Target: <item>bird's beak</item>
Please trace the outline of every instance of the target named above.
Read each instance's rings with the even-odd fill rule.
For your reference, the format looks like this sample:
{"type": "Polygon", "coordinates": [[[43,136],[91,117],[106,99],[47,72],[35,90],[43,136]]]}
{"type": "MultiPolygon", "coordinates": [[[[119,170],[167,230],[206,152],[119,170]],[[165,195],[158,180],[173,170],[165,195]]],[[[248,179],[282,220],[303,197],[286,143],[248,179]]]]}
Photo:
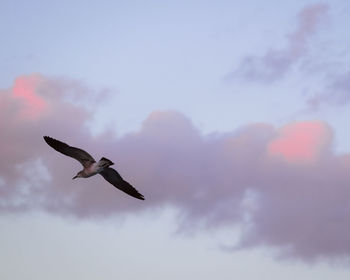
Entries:
{"type": "Polygon", "coordinates": [[[77,175],[72,178],[72,179],[76,179],[78,176],[77,175]]]}

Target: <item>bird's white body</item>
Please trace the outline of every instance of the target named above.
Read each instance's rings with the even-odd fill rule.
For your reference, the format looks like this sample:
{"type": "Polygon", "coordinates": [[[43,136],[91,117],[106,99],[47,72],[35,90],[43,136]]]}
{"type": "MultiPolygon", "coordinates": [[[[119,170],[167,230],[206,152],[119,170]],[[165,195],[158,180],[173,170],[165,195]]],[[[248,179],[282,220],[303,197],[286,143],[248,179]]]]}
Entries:
{"type": "Polygon", "coordinates": [[[89,166],[89,167],[82,170],[82,175],[84,176],[80,176],[86,178],[87,178],[95,175],[99,173],[104,169],[97,164],[99,163],[93,163],[93,164],[89,166]]]}
{"type": "Polygon", "coordinates": [[[103,158],[98,162],[95,162],[90,165],[86,167],[81,171],[77,174],[77,177],[81,177],[86,178],[93,176],[100,173],[100,172],[104,170],[104,168],[108,167],[113,164],[110,160],[103,158]]]}

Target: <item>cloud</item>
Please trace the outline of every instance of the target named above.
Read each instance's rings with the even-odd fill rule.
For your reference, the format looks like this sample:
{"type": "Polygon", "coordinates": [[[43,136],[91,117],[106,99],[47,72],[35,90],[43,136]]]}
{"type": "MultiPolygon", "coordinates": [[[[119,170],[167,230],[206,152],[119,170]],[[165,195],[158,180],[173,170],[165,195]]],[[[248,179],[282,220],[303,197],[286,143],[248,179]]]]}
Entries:
{"type": "Polygon", "coordinates": [[[227,79],[241,79],[249,81],[266,82],[273,82],[284,76],[285,73],[307,53],[307,47],[309,39],[315,32],[321,21],[325,16],[329,8],[326,4],[319,3],[307,6],[298,14],[298,23],[295,31],[287,36],[287,45],[281,49],[269,49],[261,56],[249,55],[243,58],[237,69],[227,75],[227,79]]]}
{"type": "Polygon", "coordinates": [[[325,86],[324,90],[317,93],[312,97],[307,100],[308,109],[315,111],[319,110],[322,106],[327,105],[333,107],[337,107],[347,105],[350,101],[350,72],[349,72],[333,77],[331,77],[329,83],[325,86]]]}
{"type": "Polygon", "coordinates": [[[61,215],[90,219],[103,219],[113,215],[143,211],[169,205],[179,210],[179,223],[184,228],[203,230],[210,228],[215,229],[228,226],[240,226],[244,232],[238,246],[243,248],[264,245],[280,248],[288,256],[305,259],[350,257],[350,196],[349,179],[350,155],[335,155],[332,151],[333,131],[327,123],[320,121],[295,122],[280,128],[261,123],[248,125],[226,134],[202,135],[186,116],[177,112],[161,111],[153,112],[144,122],[140,130],[117,139],[109,131],[102,135],[92,136],[86,124],[94,115],[93,110],[70,101],[84,86],[40,76],[32,86],[33,75],[21,77],[24,86],[23,93],[31,89],[29,96],[35,96],[48,106],[41,107],[17,97],[14,93],[14,87],[0,91],[0,130],[0,213],[29,211],[35,209],[61,215]],[[42,135],[49,135],[75,146],[85,149],[98,158],[104,156],[113,160],[118,171],[145,196],[146,201],[139,201],[116,190],[100,176],[72,181],[72,176],[82,168],[79,163],[52,150],[42,139],[42,135]],[[27,118],[21,113],[34,105],[37,110],[35,119],[27,118]]]}
{"type": "Polygon", "coordinates": [[[330,136],[329,129],[323,122],[314,122],[292,123],[280,129],[279,136],[268,144],[268,151],[270,155],[279,155],[289,162],[311,162],[317,160],[318,156],[325,146],[325,142],[330,142],[330,136]]]}
{"type": "Polygon", "coordinates": [[[44,99],[40,97],[37,93],[37,87],[39,87],[41,83],[41,77],[38,75],[33,75],[29,77],[20,77],[16,79],[12,91],[13,97],[20,99],[23,103],[23,110],[21,113],[22,117],[34,118],[38,115],[42,114],[43,111],[47,109],[47,104],[44,99]]]}

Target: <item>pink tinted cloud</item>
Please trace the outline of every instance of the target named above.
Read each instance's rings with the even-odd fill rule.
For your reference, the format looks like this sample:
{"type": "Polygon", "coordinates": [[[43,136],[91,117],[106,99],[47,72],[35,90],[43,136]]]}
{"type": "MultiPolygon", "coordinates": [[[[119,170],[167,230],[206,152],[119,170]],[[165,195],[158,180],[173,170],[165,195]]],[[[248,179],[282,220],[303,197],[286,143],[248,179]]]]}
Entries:
{"type": "MultiPolygon", "coordinates": [[[[83,94],[82,87],[77,84],[41,77],[44,90],[40,90],[40,97],[48,104],[53,104],[48,113],[43,115],[33,123],[16,117],[22,111],[17,108],[18,98],[9,90],[0,90],[0,100],[5,109],[0,111],[0,176],[5,185],[0,185],[0,213],[13,212],[25,212],[35,209],[61,215],[89,219],[104,219],[110,216],[154,209],[169,205],[179,210],[179,223],[182,229],[198,230],[213,229],[230,226],[242,226],[245,230],[238,245],[244,248],[263,245],[273,246],[284,250],[292,257],[306,259],[350,257],[350,194],[349,181],[350,155],[335,155],[332,151],[332,131],[326,123],[318,121],[293,123],[279,129],[267,124],[249,124],[230,133],[213,135],[202,135],[186,116],[177,112],[159,111],[152,113],[144,122],[140,130],[117,139],[107,131],[104,136],[92,137],[86,124],[93,117],[94,111],[67,101],[67,96],[76,91],[78,95],[83,94]],[[52,150],[42,139],[42,135],[49,135],[86,150],[96,157],[106,156],[115,162],[115,167],[121,175],[145,195],[146,200],[141,202],[115,189],[100,176],[74,181],[70,180],[81,168],[79,163],[52,150]],[[304,164],[311,156],[313,164],[304,164]]],[[[91,96],[93,91],[86,91],[91,96]]]]}
{"type": "Polygon", "coordinates": [[[309,39],[316,31],[321,21],[326,15],[329,8],[326,4],[319,3],[307,6],[298,14],[298,24],[296,30],[287,36],[287,44],[285,48],[277,49],[269,49],[261,56],[249,55],[243,58],[237,69],[227,75],[227,79],[240,79],[252,81],[267,82],[272,82],[284,76],[285,73],[307,53],[307,47],[309,39]]]}
{"type": "Polygon", "coordinates": [[[331,132],[327,124],[319,121],[314,122],[308,121],[310,122],[305,122],[293,123],[281,128],[278,133],[278,137],[270,142],[268,146],[268,151],[270,155],[282,156],[287,162],[308,162],[306,163],[315,162],[326,144],[327,146],[331,137],[331,132]]]}
{"type": "Polygon", "coordinates": [[[23,106],[21,114],[22,117],[36,118],[46,110],[47,110],[48,105],[44,99],[40,96],[38,92],[40,87],[42,83],[42,77],[39,75],[31,75],[25,76],[18,77],[15,81],[12,89],[12,93],[14,97],[21,101],[23,106]]]}

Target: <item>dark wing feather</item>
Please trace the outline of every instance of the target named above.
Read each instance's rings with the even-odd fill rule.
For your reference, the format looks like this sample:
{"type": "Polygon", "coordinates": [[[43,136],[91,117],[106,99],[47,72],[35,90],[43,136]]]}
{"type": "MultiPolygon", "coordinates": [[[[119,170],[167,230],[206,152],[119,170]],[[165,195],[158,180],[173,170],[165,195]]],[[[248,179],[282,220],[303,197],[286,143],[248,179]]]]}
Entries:
{"type": "Polygon", "coordinates": [[[44,135],[44,139],[47,144],[57,151],[65,155],[73,158],[79,161],[84,167],[87,167],[96,161],[94,159],[89,153],[83,150],[78,148],[72,147],[60,141],[44,135]]]}
{"type": "Polygon", "coordinates": [[[101,172],[100,173],[104,178],[106,180],[114,186],[120,190],[138,199],[143,200],[145,200],[144,199],[143,195],[138,192],[134,187],[127,182],[123,180],[123,179],[120,175],[115,169],[111,168],[107,167],[109,168],[106,168],[101,172]]]}

